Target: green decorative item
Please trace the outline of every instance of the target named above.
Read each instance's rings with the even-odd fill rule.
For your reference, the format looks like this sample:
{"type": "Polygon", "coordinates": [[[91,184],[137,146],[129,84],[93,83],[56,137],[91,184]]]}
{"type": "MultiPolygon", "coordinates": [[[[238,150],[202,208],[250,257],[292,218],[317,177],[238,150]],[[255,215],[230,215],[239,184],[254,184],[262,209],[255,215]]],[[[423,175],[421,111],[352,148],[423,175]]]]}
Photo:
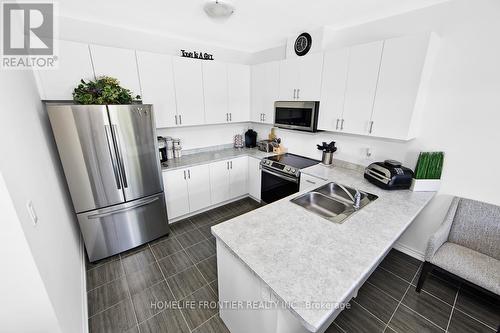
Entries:
{"type": "Polygon", "coordinates": [[[415,174],[415,179],[440,179],[441,177],[442,170],[444,158],[444,152],[421,152],[418,159],[415,174]]]}
{"type": "Polygon", "coordinates": [[[410,188],[414,191],[435,191],[439,190],[440,184],[440,180],[443,166],[444,158],[444,152],[421,152],[419,156],[415,170],[415,177],[412,182],[412,187],[410,188]]]}
{"type": "Polygon", "coordinates": [[[82,79],[80,84],[74,89],[73,96],[74,103],[87,105],[92,104],[96,105],[111,104],[128,104],[141,103],[139,94],[134,99],[132,96],[132,92],[128,89],[121,87],[119,81],[115,78],[103,76],[93,81],[89,81],[87,82],[82,79]]]}

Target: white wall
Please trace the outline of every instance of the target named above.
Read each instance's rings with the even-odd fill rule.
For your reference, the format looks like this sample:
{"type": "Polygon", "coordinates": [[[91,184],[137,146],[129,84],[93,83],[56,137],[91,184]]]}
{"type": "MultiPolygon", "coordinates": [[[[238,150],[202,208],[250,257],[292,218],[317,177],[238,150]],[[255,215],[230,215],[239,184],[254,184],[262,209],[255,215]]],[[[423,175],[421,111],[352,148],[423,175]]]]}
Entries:
{"type": "Polygon", "coordinates": [[[0,294],[2,298],[0,305],[0,327],[3,332],[60,332],[59,325],[40,275],[33,258],[19,221],[2,175],[0,172],[0,219],[2,223],[2,231],[0,235],[0,256],[3,264],[8,270],[3,271],[0,286],[0,294]]]}
{"type": "MultiPolygon", "coordinates": [[[[421,132],[418,139],[408,142],[392,141],[342,134],[327,133],[307,134],[279,129],[278,134],[292,152],[318,158],[321,154],[314,149],[317,142],[333,140],[338,142],[339,150],[336,154],[337,158],[365,165],[374,160],[397,159],[414,169],[418,151],[423,150],[443,150],[446,154],[441,191],[398,242],[416,255],[424,253],[429,235],[437,228],[449,205],[449,195],[459,195],[500,205],[500,179],[487,169],[496,170],[500,162],[498,147],[500,140],[500,43],[500,2],[496,0],[480,0],[476,1],[458,0],[417,11],[340,30],[333,33],[327,48],[334,48],[419,32],[434,31],[441,36],[441,46],[437,56],[422,117],[421,132]],[[372,158],[366,158],[366,148],[372,148],[372,158]]],[[[257,132],[267,132],[269,127],[256,125],[257,132]]]]}
{"type": "MultiPolygon", "coordinates": [[[[32,256],[40,275],[62,332],[82,332],[86,326],[86,315],[84,307],[85,292],[82,282],[82,257],[79,232],[53,140],[46,113],[43,109],[32,72],[12,70],[0,72],[0,99],[2,103],[0,110],[0,170],[4,178],[32,256]],[[32,223],[25,204],[31,199],[39,218],[37,226],[32,223]]],[[[7,265],[0,282],[2,286],[6,274],[14,274],[7,265]]],[[[8,304],[6,316],[15,311],[15,307],[8,304]]],[[[11,255],[2,251],[2,257],[11,255]]],[[[27,314],[24,320],[32,320],[27,314]]],[[[28,301],[20,298],[17,302],[28,301]]]]}

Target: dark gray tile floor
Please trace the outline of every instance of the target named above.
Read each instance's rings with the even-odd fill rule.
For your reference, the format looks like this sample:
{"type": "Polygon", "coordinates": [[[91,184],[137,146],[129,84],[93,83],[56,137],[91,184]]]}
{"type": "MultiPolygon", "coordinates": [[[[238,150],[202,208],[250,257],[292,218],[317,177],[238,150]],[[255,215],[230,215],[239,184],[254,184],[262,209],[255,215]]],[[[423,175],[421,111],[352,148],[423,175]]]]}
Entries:
{"type": "MultiPolygon", "coordinates": [[[[94,263],[87,263],[87,275],[89,322],[90,332],[152,332],[229,333],[214,307],[200,308],[187,306],[202,301],[215,303],[218,299],[217,268],[214,239],[210,232],[210,227],[259,207],[258,203],[246,198],[172,224],[170,235],[122,254],[94,263]],[[168,301],[178,301],[179,308],[165,308],[168,301]]],[[[426,281],[420,294],[415,292],[415,285],[422,262],[393,249],[361,288],[357,297],[350,301],[351,308],[343,311],[328,329],[326,333],[349,332],[495,332],[500,322],[500,301],[440,275],[432,274],[426,281]]]]}

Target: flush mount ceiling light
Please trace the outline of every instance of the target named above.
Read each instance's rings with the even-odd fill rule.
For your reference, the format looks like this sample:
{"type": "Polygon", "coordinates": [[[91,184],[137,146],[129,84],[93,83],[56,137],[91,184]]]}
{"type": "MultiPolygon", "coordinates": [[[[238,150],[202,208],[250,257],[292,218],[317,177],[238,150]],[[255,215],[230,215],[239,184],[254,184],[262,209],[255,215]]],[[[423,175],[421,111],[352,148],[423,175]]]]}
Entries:
{"type": "Polygon", "coordinates": [[[208,2],[204,5],[204,9],[207,15],[212,18],[217,19],[223,19],[227,18],[233,14],[234,10],[234,6],[226,2],[218,1],[220,0],[217,0],[208,2]]]}

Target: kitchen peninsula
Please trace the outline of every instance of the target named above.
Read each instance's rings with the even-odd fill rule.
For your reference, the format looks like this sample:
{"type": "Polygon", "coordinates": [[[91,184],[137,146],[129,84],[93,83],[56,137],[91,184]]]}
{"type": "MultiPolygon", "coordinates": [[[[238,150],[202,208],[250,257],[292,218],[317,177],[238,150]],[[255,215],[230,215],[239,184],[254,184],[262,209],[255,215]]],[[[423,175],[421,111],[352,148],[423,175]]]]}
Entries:
{"type": "Polygon", "coordinates": [[[213,227],[212,232],[217,241],[219,298],[220,302],[241,301],[261,305],[267,302],[282,302],[286,307],[259,308],[246,308],[236,311],[230,308],[221,308],[220,314],[229,330],[234,333],[249,332],[324,332],[343,308],[343,304],[357,295],[357,291],[390,250],[399,237],[434,196],[434,192],[390,191],[381,190],[367,182],[359,171],[338,167],[333,168],[317,165],[301,170],[304,174],[324,179],[316,188],[331,181],[377,195],[378,199],[352,215],[341,224],[331,222],[289,201],[309,190],[303,191],[213,227]]]}

